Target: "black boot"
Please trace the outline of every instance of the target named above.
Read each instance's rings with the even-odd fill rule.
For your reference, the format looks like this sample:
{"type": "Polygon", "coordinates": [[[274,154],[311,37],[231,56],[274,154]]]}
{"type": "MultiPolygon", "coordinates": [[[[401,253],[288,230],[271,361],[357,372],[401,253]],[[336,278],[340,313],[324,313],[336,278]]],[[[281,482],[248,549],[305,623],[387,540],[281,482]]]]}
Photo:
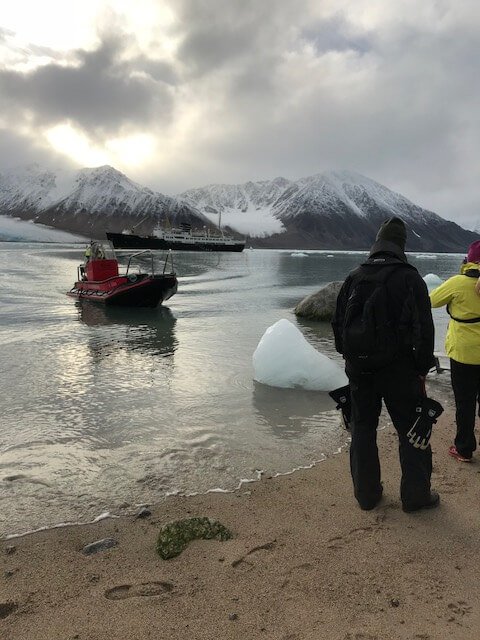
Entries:
{"type": "Polygon", "coordinates": [[[403,504],[402,508],[404,512],[409,513],[417,511],[423,509],[430,509],[434,508],[438,506],[440,502],[440,497],[437,491],[431,490],[429,499],[425,502],[421,502],[423,503],[409,505],[403,504]]]}

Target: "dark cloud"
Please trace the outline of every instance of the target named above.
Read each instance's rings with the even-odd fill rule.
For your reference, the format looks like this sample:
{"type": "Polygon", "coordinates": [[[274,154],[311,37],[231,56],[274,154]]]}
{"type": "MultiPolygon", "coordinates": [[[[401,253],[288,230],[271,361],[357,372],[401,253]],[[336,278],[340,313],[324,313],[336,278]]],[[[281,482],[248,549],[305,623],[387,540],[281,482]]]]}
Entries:
{"type": "Polygon", "coordinates": [[[305,40],[313,45],[318,53],[322,54],[329,51],[346,51],[350,50],[362,54],[366,53],[372,49],[371,39],[375,34],[361,35],[352,31],[347,22],[340,14],[333,17],[307,26],[302,32],[302,36],[305,40]]]}
{"type": "Polygon", "coordinates": [[[264,56],[276,58],[288,45],[292,35],[292,21],[300,16],[308,3],[303,0],[286,0],[280,4],[274,0],[264,0],[260,2],[253,0],[236,0],[226,3],[222,0],[179,0],[174,7],[179,19],[179,34],[182,39],[178,52],[178,59],[192,75],[203,75],[211,71],[215,72],[247,62],[254,57],[260,65],[264,56]]]}
{"type": "Polygon", "coordinates": [[[131,62],[123,61],[124,38],[120,34],[105,38],[95,51],[76,51],[76,65],[65,65],[57,63],[47,64],[27,73],[6,70],[0,71],[0,104],[4,114],[11,114],[17,119],[22,113],[32,115],[37,123],[43,125],[53,125],[63,121],[73,122],[91,134],[99,136],[115,133],[123,127],[147,124],[154,118],[159,122],[168,121],[172,107],[172,97],[166,84],[144,74],[140,75],[134,72],[144,71],[141,64],[137,66],[131,62]]]}

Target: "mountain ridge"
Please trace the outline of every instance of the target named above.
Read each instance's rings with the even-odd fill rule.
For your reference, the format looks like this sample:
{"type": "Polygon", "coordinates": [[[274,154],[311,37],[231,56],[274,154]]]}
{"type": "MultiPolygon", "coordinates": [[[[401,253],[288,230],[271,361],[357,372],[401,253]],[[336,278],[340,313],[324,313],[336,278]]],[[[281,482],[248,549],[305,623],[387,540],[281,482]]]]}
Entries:
{"type": "Polygon", "coordinates": [[[408,226],[408,250],[437,251],[463,251],[478,235],[415,204],[400,194],[361,174],[346,170],[333,170],[294,180],[283,177],[234,185],[214,184],[185,191],[175,196],[169,196],[140,185],[110,165],[81,169],[70,175],[52,172],[37,165],[29,165],[0,173],[0,213],[33,221],[71,232],[101,238],[106,230],[121,231],[134,226],[137,233],[149,234],[157,224],[175,225],[186,221],[196,228],[203,227],[214,228],[221,219],[222,227],[237,236],[247,235],[251,246],[271,248],[300,249],[368,249],[372,243],[379,226],[385,219],[394,215],[402,218],[408,226]]]}

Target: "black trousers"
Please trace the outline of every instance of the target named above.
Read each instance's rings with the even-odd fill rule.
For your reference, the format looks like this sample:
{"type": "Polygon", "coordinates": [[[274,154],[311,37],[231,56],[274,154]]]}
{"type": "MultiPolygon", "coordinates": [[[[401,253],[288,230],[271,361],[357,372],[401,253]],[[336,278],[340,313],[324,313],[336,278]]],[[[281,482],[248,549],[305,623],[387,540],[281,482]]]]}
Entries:
{"type": "Polygon", "coordinates": [[[480,391],[480,365],[465,364],[451,359],[451,381],[455,399],[456,409],[456,421],[457,431],[455,439],[455,445],[458,452],[465,457],[471,457],[473,453],[477,448],[477,444],[474,432],[476,415],[477,403],[480,391]]]}
{"type": "Polygon", "coordinates": [[[409,442],[406,434],[414,423],[416,402],[424,394],[422,382],[411,361],[399,359],[389,367],[372,374],[360,374],[351,369],[347,361],[346,371],[350,382],[352,406],[352,419],[350,457],[350,464],[355,496],[362,508],[369,508],[377,502],[382,492],[381,473],[377,444],[377,429],[383,400],[397,432],[399,441],[399,455],[402,474],[400,490],[402,503],[408,507],[413,507],[424,504],[430,497],[430,481],[432,469],[432,454],[430,446],[423,450],[414,448],[409,442]]]}

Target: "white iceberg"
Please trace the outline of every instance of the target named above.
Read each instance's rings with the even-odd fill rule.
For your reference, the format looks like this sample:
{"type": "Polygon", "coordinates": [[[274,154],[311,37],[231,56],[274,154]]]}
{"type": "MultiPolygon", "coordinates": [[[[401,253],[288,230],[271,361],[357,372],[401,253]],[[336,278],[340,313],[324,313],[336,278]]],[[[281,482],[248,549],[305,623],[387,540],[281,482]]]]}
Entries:
{"type": "Polygon", "coordinates": [[[433,290],[441,284],[443,283],[443,281],[438,275],[431,273],[429,273],[422,278],[425,282],[429,291],[433,290]]]}
{"type": "Polygon", "coordinates": [[[258,382],[274,387],[287,388],[301,388],[307,390],[329,391],[342,386],[348,383],[347,377],[341,367],[309,344],[299,329],[286,319],[281,319],[265,331],[253,355],[254,379],[258,382]]]}

